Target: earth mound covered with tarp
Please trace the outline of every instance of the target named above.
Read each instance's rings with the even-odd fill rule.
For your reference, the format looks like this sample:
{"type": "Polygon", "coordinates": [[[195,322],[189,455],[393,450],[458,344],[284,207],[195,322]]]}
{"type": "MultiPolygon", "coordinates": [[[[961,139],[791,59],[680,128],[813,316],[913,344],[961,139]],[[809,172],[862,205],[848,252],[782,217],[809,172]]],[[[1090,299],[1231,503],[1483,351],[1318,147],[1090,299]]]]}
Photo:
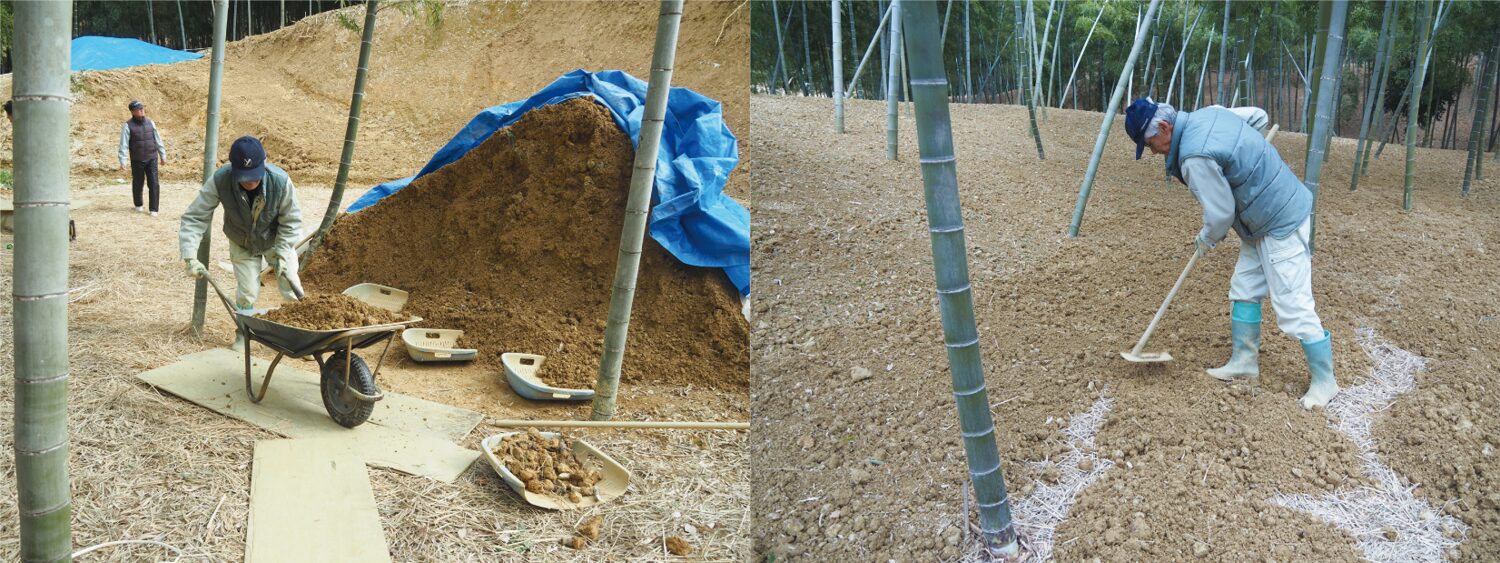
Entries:
{"type": "Polygon", "coordinates": [[[135,39],[95,36],[81,36],[71,40],[71,55],[70,70],[74,71],[95,70],[107,70],[153,64],[167,64],[201,58],[203,54],[171,49],[135,39]]]}
{"type": "MultiPolygon", "coordinates": [[[[368,281],[410,291],[406,312],[426,318],[426,327],[463,329],[484,362],[498,366],[502,352],[534,352],[548,357],[541,376],[553,385],[591,388],[597,375],[633,159],[632,144],[606,107],[588,96],[534,108],[451,163],[419,178],[364,210],[338,219],[321,249],[310,258],[303,279],[312,287],[329,290],[368,281]]],[[[749,368],[748,324],[740,312],[738,292],[719,269],[686,266],[648,236],[643,248],[622,378],[627,382],[646,380],[714,387],[748,385],[749,368]]]]}

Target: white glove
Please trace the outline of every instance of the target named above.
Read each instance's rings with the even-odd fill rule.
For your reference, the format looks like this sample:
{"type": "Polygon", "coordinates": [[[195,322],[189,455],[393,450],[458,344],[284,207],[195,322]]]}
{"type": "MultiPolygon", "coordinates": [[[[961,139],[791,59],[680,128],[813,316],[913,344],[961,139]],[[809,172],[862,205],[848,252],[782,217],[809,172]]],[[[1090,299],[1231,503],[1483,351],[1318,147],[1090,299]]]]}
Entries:
{"type": "Polygon", "coordinates": [[[1201,236],[1197,236],[1194,240],[1195,249],[1200,254],[1206,255],[1214,246],[1201,236]]]}
{"type": "Polygon", "coordinates": [[[206,267],[198,260],[193,258],[185,259],[187,273],[190,277],[197,278],[206,277],[208,274],[206,267]]]}

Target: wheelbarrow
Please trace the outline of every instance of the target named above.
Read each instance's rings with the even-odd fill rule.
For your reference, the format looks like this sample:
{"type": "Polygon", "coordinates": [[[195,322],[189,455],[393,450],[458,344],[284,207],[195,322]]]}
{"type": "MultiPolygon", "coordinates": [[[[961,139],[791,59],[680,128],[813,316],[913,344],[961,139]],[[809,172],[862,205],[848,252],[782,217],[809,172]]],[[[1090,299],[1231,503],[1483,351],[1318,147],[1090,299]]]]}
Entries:
{"type": "MultiPolygon", "coordinates": [[[[241,334],[245,335],[244,358],[246,391],[252,402],[259,403],[265,397],[275,369],[283,357],[306,359],[309,355],[317,361],[321,373],[320,387],[323,403],[332,420],[345,427],[353,428],[367,421],[373,411],[374,403],[383,399],[383,394],[374,383],[393,336],[422,319],[416,316],[404,322],[330,330],[309,330],[277,323],[256,316],[272,309],[237,309],[232,301],[210,276],[205,276],[229,312],[241,334]],[[252,381],[251,342],[259,342],[278,353],[269,366],[257,394],[252,381]],[[382,342],[386,342],[374,371],[370,370],[367,364],[354,350],[382,342]]],[[[359,284],[348,289],[344,293],[377,307],[397,312],[404,306],[406,292],[374,284],[359,284]]]]}

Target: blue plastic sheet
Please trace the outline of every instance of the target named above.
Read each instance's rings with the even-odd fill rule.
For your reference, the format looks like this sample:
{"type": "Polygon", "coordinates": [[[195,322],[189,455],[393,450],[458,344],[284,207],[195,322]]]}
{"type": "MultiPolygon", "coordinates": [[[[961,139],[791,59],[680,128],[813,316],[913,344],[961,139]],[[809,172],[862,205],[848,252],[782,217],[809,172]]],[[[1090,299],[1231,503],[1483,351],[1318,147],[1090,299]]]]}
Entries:
{"type": "MultiPolygon", "coordinates": [[[[684,88],[672,88],[668,96],[667,114],[660,145],[651,201],[650,235],[680,261],[693,266],[722,268],[743,295],[749,295],[749,210],[721,192],[738,160],[737,139],[723,122],[720,103],[684,88]]],[[[589,72],[575,69],[527,99],[485,109],[443,146],[416,175],[373,187],[345,209],[354,213],[405,187],[413,180],[459,159],[499,129],[512,124],[531,109],[589,95],[610,110],[614,120],[629,136],[633,145],[637,147],[648,84],[621,71],[589,72]]]]}
{"type": "Polygon", "coordinates": [[[94,70],[105,70],[151,64],[167,64],[200,58],[203,54],[176,50],[134,39],[94,36],[75,37],[71,42],[71,63],[70,67],[71,71],[94,70]]]}

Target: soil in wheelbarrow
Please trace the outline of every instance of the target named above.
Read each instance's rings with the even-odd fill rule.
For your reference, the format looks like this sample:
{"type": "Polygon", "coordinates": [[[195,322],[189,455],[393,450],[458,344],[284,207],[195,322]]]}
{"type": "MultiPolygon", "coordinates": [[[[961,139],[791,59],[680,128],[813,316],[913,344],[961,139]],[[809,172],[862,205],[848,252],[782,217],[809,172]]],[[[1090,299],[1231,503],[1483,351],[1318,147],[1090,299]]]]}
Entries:
{"type": "Polygon", "coordinates": [[[526,433],[505,437],[493,452],[524,485],[528,492],[560,498],[576,503],[597,493],[594,485],[604,478],[601,473],[589,467],[573,454],[573,440],[565,434],[558,438],[546,438],[535,429],[528,429],[526,433]]]}
{"type": "Polygon", "coordinates": [[[285,325],[316,331],[331,330],[395,323],[407,320],[407,318],[383,309],[378,308],[344,294],[318,294],[308,296],[304,299],[290,303],[259,316],[264,319],[285,325]]]}
{"type": "MultiPolygon", "coordinates": [[[[370,208],[338,218],[322,249],[309,259],[303,279],[313,287],[328,291],[363,282],[381,283],[411,292],[405,312],[423,317],[429,327],[463,329],[469,345],[480,351],[480,361],[497,369],[503,352],[526,352],[548,356],[540,377],[550,384],[570,388],[591,388],[597,375],[633,159],[632,143],[613,121],[607,109],[588,99],[578,99],[532,110],[516,123],[497,132],[461,159],[419,179],[370,208]]],[[[748,323],[739,311],[738,293],[720,270],[684,266],[647,235],[640,264],[622,376],[626,382],[651,381],[707,387],[746,387],[749,373],[748,323]]]]}

